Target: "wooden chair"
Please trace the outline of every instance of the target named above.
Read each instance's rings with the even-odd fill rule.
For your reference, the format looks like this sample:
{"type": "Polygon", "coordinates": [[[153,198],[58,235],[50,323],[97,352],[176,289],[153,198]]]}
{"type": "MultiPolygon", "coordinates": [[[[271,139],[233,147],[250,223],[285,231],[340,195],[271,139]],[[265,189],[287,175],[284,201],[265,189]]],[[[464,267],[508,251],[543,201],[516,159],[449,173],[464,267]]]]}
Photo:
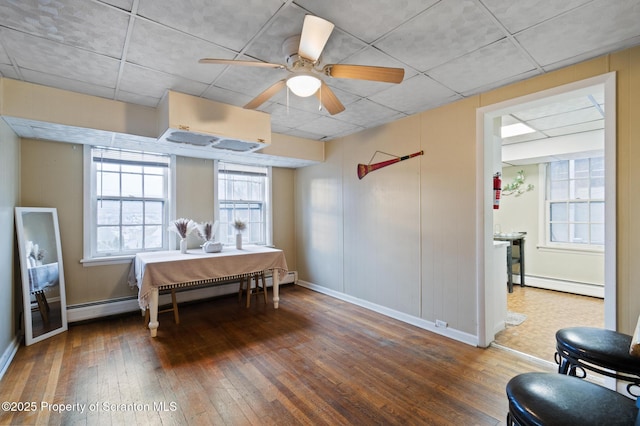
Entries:
{"type": "Polygon", "coordinates": [[[251,296],[256,296],[260,294],[264,295],[265,304],[268,303],[267,289],[265,276],[264,272],[258,272],[248,277],[244,277],[240,279],[238,298],[240,303],[242,300],[243,294],[246,294],[246,307],[249,308],[250,304],[251,296]],[[252,287],[252,280],[256,283],[252,287]]]}

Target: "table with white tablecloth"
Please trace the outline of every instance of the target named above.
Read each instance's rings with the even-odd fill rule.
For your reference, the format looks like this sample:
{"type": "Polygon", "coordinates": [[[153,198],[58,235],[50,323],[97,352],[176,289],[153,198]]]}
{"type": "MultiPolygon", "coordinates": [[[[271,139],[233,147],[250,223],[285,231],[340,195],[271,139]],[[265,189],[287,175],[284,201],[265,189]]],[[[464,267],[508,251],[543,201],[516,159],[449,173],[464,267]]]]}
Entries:
{"type": "Polygon", "coordinates": [[[281,250],[263,246],[246,245],[240,250],[230,247],[225,247],[222,252],[210,253],[195,249],[182,254],[179,250],[169,251],[143,252],[137,254],[133,262],[130,277],[130,284],[138,286],[139,292],[138,299],[141,309],[149,309],[150,317],[149,327],[152,337],[157,336],[158,320],[158,299],[160,290],[199,286],[249,277],[257,273],[268,271],[273,271],[273,297],[274,307],[278,309],[279,297],[279,281],[284,278],[288,271],[285,256],[281,250]]]}

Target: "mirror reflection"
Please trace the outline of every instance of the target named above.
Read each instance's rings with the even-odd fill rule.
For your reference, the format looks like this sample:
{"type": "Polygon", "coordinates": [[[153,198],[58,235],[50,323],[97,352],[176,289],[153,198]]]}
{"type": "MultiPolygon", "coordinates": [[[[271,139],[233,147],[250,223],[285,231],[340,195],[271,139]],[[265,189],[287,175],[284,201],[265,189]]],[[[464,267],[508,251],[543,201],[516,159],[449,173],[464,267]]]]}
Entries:
{"type": "Polygon", "coordinates": [[[16,223],[20,253],[23,288],[25,339],[27,345],[31,344],[66,330],[67,325],[64,281],[57,215],[56,209],[44,208],[16,208],[16,223]]]}

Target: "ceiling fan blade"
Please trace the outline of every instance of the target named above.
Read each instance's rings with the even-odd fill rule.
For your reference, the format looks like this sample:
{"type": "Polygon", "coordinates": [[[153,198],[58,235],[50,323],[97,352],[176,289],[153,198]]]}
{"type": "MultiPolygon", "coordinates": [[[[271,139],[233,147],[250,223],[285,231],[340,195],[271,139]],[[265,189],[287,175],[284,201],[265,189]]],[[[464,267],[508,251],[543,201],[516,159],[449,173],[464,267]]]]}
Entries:
{"type": "Polygon", "coordinates": [[[330,87],[323,82],[321,84],[321,89],[316,92],[316,95],[320,100],[324,108],[332,115],[339,113],[345,110],[344,105],[340,101],[330,87]]]}
{"type": "Polygon", "coordinates": [[[315,62],[318,60],[323,50],[334,27],[334,24],[319,17],[311,15],[305,15],[298,51],[299,56],[315,62]]]}
{"type": "Polygon", "coordinates": [[[404,75],[404,69],[400,68],[369,66],[338,64],[331,64],[324,67],[323,71],[326,75],[337,78],[356,79],[393,83],[399,83],[403,81],[404,75]]]}
{"type": "Polygon", "coordinates": [[[255,109],[257,108],[274,95],[285,86],[286,80],[283,79],[277,82],[258,95],[258,96],[244,106],[245,109],[255,109]]]}
{"type": "Polygon", "coordinates": [[[281,64],[268,63],[264,62],[253,61],[235,60],[221,59],[207,58],[199,59],[199,63],[208,64],[234,65],[248,66],[268,68],[283,69],[286,67],[281,64]]]}

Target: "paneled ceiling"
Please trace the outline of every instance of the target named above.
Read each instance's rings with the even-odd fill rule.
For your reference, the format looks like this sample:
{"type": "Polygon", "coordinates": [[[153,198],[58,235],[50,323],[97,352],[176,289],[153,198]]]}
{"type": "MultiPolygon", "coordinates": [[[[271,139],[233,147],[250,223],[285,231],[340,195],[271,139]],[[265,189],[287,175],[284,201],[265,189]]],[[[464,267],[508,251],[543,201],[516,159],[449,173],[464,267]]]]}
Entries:
{"type": "MultiPolygon", "coordinates": [[[[283,70],[197,63],[203,57],[283,63],[282,43],[286,38],[301,33],[304,14],[315,14],[336,24],[322,55],[321,62],[400,67],[405,69],[404,81],[400,84],[330,78],[324,79],[347,109],[333,116],[318,108],[317,98],[299,98],[282,91],[258,108],[272,115],[272,132],[319,140],[331,140],[533,76],[640,43],[640,0],[397,0],[215,0],[0,0],[0,74],[5,77],[146,106],[156,106],[167,89],[234,105],[242,106],[287,74],[283,70]]],[[[585,98],[576,110],[589,110],[584,121],[590,122],[600,100],[585,98]]],[[[544,132],[547,124],[539,120],[536,128],[544,132]]],[[[550,114],[546,111],[536,111],[538,120],[550,114]]],[[[575,126],[581,119],[569,114],[575,126]]],[[[568,123],[552,124],[564,128],[568,123]]]]}

